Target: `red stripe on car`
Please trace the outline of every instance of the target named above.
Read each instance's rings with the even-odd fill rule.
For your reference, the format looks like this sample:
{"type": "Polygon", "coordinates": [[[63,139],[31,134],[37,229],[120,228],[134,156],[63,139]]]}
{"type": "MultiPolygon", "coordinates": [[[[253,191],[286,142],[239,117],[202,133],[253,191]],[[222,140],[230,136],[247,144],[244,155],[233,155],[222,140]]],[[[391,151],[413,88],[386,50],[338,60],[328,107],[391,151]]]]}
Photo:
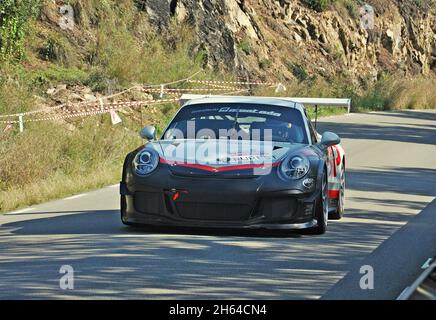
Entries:
{"type": "Polygon", "coordinates": [[[339,149],[337,146],[333,146],[335,149],[337,153],[336,161],[336,165],[339,165],[341,162],[341,157],[339,149]]]}
{"type": "Polygon", "coordinates": [[[219,167],[215,167],[206,165],[196,164],[192,164],[181,162],[172,161],[161,158],[160,159],[160,163],[180,166],[198,169],[213,172],[220,172],[238,170],[249,169],[260,168],[264,168],[277,167],[280,163],[281,162],[277,162],[269,164],[252,164],[236,165],[219,167]]]}

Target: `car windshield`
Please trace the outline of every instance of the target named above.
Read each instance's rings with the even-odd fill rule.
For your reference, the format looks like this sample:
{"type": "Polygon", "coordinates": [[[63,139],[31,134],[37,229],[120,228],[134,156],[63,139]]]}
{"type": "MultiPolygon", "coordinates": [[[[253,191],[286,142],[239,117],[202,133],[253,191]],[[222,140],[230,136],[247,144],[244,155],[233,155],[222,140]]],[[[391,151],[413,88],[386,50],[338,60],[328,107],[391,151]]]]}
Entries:
{"type": "Polygon", "coordinates": [[[262,104],[234,103],[220,104],[215,103],[211,104],[202,104],[190,105],[182,108],[177,114],[163,135],[163,139],[227,139],[250,140],[282,142],[308,144],[308,139],[303,118],[300,111],[293,108],[262,104]]]}

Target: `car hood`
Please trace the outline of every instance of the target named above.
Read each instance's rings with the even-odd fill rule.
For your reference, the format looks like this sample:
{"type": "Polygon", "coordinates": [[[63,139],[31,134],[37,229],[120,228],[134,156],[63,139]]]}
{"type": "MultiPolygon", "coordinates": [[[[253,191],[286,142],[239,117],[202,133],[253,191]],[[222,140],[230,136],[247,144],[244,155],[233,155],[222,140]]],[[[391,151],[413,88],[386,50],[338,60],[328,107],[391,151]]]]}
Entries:
{"type": "Polygon", "coordinates": [[[191,175],[198,174],[218,174],[228,176],[236,175],[240,177],[242,172],[246,175],[257,175],[252,169],[270,168],[275,166],[290,152],[305,148],[306,145],[266,141],[230,140],[215,140],[209,139],[201,140],[177,139],[175,140],[162,140],[148,143],[147,146],[153,148],[160,156],[160,162],[168,164],[171,171],[175,174],[191,175]]]}

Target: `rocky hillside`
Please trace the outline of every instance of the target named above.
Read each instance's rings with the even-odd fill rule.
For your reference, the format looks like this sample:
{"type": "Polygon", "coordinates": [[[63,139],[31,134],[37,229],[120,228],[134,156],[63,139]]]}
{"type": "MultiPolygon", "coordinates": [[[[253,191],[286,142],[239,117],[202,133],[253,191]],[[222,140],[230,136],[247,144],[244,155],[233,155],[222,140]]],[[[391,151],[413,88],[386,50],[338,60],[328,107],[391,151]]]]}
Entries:
{"type": "Polygon", "coordinates": [[[136,4],[140,10],[145,11],[154,26],[161,30],[167,28],[173,18],[181,22],[186,22],[193,26],[196,32],[198,49],[203,48],[207,50],[207,63],[212,66],[236,70],[243,74],[258,74],[282,77],[286,79],[303,78],[309,75],[320,75],[328,79],[338,76],[346,76],[356,82],[365,82],[375,79],[382,72],[397,72],[402,75],[433,74],[436,66],[436,43],[435,38],[436,26],[435,1],[401,0],[369,0],[368,3],[374,11],[374,25],[369,28],[361,23],[361,17],[366,14],[360,11],[363,5],[362,1],[270,0],[137,0],[136,4]]]}

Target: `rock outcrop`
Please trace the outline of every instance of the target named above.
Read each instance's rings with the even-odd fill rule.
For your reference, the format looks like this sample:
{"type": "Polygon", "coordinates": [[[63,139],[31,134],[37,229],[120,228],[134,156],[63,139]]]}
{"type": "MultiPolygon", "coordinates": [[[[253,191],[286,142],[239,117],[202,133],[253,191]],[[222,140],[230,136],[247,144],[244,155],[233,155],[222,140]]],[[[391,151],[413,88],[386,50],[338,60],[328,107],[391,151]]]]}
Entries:
{"type": "Polygon", "coordinates": [[[402,75],[434,74],[436,64],[436,9],[433,1],[396,0],[368,0],[367,7],[360,7],[351,1],[337,2],[323,12],[314,11],[299,0],[137,0],[137,5],[147,12],[150,20],[156,28],[166,28],[172,19],[190,24],[195,31],[197,39],[197,50],[203,49],[207,52],[206,63],[212,67],[238,70],[241,75],[250,74],[258,76],[279,76],[286,79],[299,78],[301,73],[329,78],[344,76],[354,80],[366,82],[375,79],[382,72],[398,73],[402,75]],[[373,10],[374,16],[369,25],[362,19],[366,15],[365,8],[373,10]]]}

